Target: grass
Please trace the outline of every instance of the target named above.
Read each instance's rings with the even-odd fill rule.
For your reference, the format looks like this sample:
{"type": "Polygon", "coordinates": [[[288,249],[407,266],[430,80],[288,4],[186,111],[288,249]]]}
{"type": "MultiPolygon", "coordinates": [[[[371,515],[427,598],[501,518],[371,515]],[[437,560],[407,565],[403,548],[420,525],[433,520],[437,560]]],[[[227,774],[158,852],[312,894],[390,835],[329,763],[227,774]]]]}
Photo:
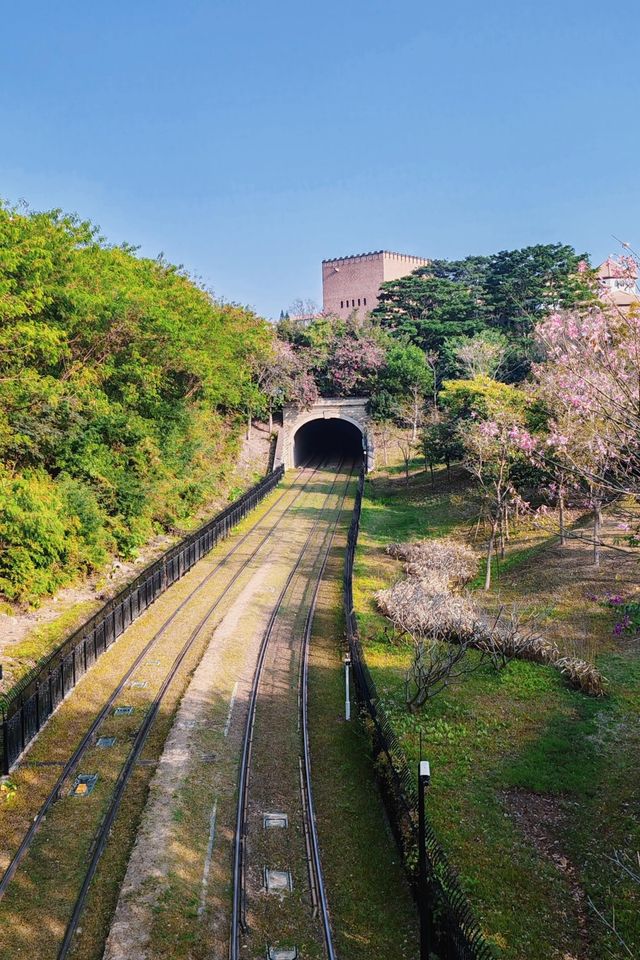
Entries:
{"type": "Polygon", "coordinates": [[[628,957],[595,918],[588,898],[609,916],[614,905],[617,923],[632,951],[640,949],[640,891],[622,880],[608,858],[617,850],[640,850],[638,767],[640,759],[640,652],[637,645],[611,637],[616,614],[588,596],[631,588],[638,578],[637,560],[628,560],[622,572],[618,560],[606,560],[599,574],[590,566],[589,547],[576,541],[562,550],[551,531],[523,529],[509,546],[487,605],[516,602],[537,613],[546,634],[570,652],[593,656],[611,683],[608,698],[595,701],[567,688],[552,668],[516,661],[498,674],[487,664],[434,699],[417,717],[405,711],[402,680],[411,654],[405,644],[388,642],[372,593],[401,576],[403,568],[383,552],[388,542],[427,536],[468,536],[473,524],[474,503],[460,472],[448,484],[440,471],[434,490],[425,474],[413,475],[408,486],[399,474],[373,476],[367,482],[355,576],[355,601],[367,656],[377,687],[411,762],[418,763],[420,736],[432,765],[432,784],[428,799],[431,819],[499,956],[515,959],[628,957]]]}
{"type": "Polygon", "coordinates": [[[399,959],[415,957],[417,931],[415,910],[396,846],[386,819],[362,729],[358,723],[344,721],[344,671],[342,663],[344,630],[342,598],[342,567],[346,533],[342,530],[333,549],[319,596],[313,630],[310,669],[310,725],[314,790],[323,863],[338,956],[351,960],[376,960],[391,957],[399,959]]]}

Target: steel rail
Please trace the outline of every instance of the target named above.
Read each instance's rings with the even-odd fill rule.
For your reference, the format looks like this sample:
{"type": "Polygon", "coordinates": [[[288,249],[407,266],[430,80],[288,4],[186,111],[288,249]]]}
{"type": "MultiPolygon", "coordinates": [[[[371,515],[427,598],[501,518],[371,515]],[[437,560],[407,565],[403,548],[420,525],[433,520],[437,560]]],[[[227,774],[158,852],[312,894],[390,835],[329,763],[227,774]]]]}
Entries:
{"type": "MultiPolygon", "coordinates": [[[[60,948],[56,960],[65,960],[71,948],[93,878],[106,845],[126,787],[147,738],[163,697],[184,659],[219,604],[238,578],[268,539],[312,479],[310,477],[280,518],[267,532],[252,554],[247,558],[220,595],[209,608],[207,612],[185,642],[182,647],[154,698],[134,739],[132,748],[120,772],[109,805],[91,849],[91,857],[60,948]]],[[[322,467],[318,466],[312,472],[312,476],[322,467]]]]}
{"type": "MultiPolygon", "coordinates": [[[[309,545],[322,519],[318,517],[310,531],[291,571],[275,603],[262,638],[252,682],[244,735],[238,782],[238,796],[234,839],[232,881],[233,890],[231,927],[229,951],[230,960],[239,960],[239,939],[240,929],[246,929],[243,900],[246,844],[246,814],[248,794],[248,777],[251,758],[254,726],[261,677],[268,647],[281,606],[292,582],[305,556],[309,545]]],[[[333,531],[342,512],[345,497],[353,475],[353,465],[343,491],[333,531]]],[[[344,461],[342,459],[322,508],[324,510],[329,499],[332,495],[344,461]]],[[[320,574],[320,578],[326,565],[325,557],[320,574]]]]}
{"type": "MultiPolygon", "coordinates": [[[[65,765],[50,792],[31,822],[17,850],[0,879],[0,902],[4,896],[18,868],[31,846],[40,827],[51,807],[58,797],[65,781],[73,774],[123,689],[149,653],[193,597],[208,584],[215,575],[229,560],[279,504],[289,491],[285,490],[274,502],[262,516],[256,525],[246,532],[225,556],[220,560],[200,583],[196,585],[149,640],[122,677],[92,722],[89,728],[65,765]]],[[[275,523],[270,527],[258,546],[248,559],[252,560],[304,491],[321,465],[313,469],[310,476],[275,523]]],[[[227,586],[221,598],[247,566],[246,561],[227,586]]],[[[296,477],[296,482],[309,467],[309,460],[296,477]]]]}
{"type": "Polygon", "coordinates": [[[336,960],[336,956],[328,906],[328,902],[321,859],[311,776],[311,758],[308,723],[308,671],[311,635],[319,591],[332,547],[338,524],[341,518],[346,494],[345,490],[337,517],[334,522],[307,614],[303,633],[302,646],[300,724],[302,730],[303,746],[302,770],[305,799],[303,803],[303,816],[306,816],[305,833],[309,838],[312,856],[310,865],[314,874],[310,879],[310,884],[315,894],[316,902],[319,899],[325,945],[328,960],[336,960]]]}

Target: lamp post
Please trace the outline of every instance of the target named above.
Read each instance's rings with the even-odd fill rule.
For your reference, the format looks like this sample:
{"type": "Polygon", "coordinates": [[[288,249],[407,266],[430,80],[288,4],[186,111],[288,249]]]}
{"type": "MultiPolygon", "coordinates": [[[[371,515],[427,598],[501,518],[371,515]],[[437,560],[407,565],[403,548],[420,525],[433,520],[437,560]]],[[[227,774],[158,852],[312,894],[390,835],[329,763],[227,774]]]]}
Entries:
{"type": "Polygon", "coordinates": [[[347,652],[344,659],[345,669],[345,720],[350,722],[351,716],[350,691],[350,677],[351,657],[349,652],[347,652]]]}
{"type": "Polygon", "coordinates": [[[430,782],[430,763],[425,760],[419,760],[418,780],[419,820],[418,824],[419,832],[419,855],[418,859],[419,873],[419,905],[420,927],[420,960],[429,960],[431,943],[431,899],[428,889],[426,855],[426,829],[425,806],[426,791],[430,782]]]}

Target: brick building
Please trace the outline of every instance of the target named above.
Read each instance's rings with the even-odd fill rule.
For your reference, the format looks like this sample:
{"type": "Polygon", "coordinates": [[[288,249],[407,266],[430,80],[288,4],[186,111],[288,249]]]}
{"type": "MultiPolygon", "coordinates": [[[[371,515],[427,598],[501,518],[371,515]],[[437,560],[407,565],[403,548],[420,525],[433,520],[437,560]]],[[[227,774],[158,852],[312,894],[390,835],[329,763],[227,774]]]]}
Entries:
{"type": "Polygon", "coordinates": [[[428,260],[418,257],[386,251],[374,251],[374,252],[326,260],[322,264],[323,292],[323,311],[347,318],[354,310],[363,313],[371,311],[377,304],[380,285],[384,282],[400,278],[427,264],[428,260]]]}

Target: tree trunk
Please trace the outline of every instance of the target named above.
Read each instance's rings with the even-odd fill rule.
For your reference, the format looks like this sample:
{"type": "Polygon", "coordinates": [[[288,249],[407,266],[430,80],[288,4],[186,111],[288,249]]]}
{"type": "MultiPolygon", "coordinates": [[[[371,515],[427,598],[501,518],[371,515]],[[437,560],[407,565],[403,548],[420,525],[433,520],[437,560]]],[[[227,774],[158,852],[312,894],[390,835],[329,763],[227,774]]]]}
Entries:
{"type": "Polygon", "coordinates": [[[601,531],[602,521],[601,502],[599,499],[594,501],[593,519],[594,559],[594,567],[600,567],[601,557],[601,531]]]}
{"type": "Polygon", "coordinates": [[[409,483],[409,458],[405,457],[404,459],[406,484],[408,485],[409,483]]]}
{"type": "Polygon", "coordinates": [[[248,412],[247,419],[247,424],[246,439],[249,440],[250,438],[251,431],[252,425],[252,416],[251,412],[248,412]]]}
{"type": "Polygon", "coordinates": [[[273,409],[270,403],[269,408],[269,434],[271,435],[273,431],[273,409]]]}
{"type": "Polygon", "coordinates": [[[561,492],[559,496],[558,507],[559,505],[559,515],[560,537],[560,545],[565,547],[566,543],[565,509],[564,492],[561,492]]]}
{"type": "Polygon", "coordinates": [[[494,546],[497,521],[493,519],[491,527],[491,531],[488,545],[486,573],[484,590],[487,591],[491,588],[491,572],[492,558],[494,546]]]}
{"type": "Polygon", "coordinates": [[[429,466],[431,478],[431,486],[434,487],[435,485],[433,464],[430,464],[429,466]]]}

